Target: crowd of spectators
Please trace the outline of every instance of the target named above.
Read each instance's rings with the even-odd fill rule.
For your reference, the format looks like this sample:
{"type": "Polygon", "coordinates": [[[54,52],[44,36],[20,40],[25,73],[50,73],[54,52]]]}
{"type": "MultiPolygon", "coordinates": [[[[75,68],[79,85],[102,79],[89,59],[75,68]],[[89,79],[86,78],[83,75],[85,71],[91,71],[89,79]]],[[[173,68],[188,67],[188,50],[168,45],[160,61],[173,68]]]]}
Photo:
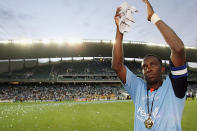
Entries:
{"type": "Polygon", "coordinates": [[[0,101],[14,101],[12,102],[19,101],[60,101],[67,100],[84,101],[101,100],[120,99],[121,97],[121,93],[125,91],[122,88],[118,87],[103,86],[83,85],[59,85],[53,84],[54,85],[49,85],[45,84],[47,85],[17,85],[1,86],[0,89],[0,101]]]}
{"type": "Polygon", "coordinates": [[[195,85],[188,85],[186,95],[186,99],[187,101],[189,97],[190,98],[193,100],[196,98],[197,100],[197,86],[195,85]]]}
{"type": "MultiPolygon", "coordinates": [[[[89,100],[118,99],[122,99],[124,94],[122,88],[118,87],[107,86],[85,85],[81,84],[77,85],[73,85],[53,84],[46,84],[24,85],[6,85],[4,86],[0,85],[0,101],[8,100],[9,101],[52,101],[73,100],[83,100],[87,101],[89,100]]],[[[115,73],[111,68],[111,60],[105,59],[107,60],[101,59],[92,60],[68,61],[64,62],[55,64],[48,64],[41,66],[37,66],[30,68],[25,68],[21,70],[0,74],[0,79],[16,79],[25,80],[27,79],[36,80],[34,79],[41,80],[39,79],[63,81],[65,80],[78,81],[87,81],[85,80],[94,81],[102,81],[104,80],[115,81],[119,80],[115,73]]],[[[129,68],[136,74],[140,77],[142,75],[141,68],[141,62],[133,60],[135,61],[125,61],[125,65],[129,68]]],[[[196,70],[192,70],[189,68],[189,78],[197,79],[196,70]]],[[[187,94],[188,97],[193,96],[197,92],[196,88],[191,91],[189,86],[187,94]]],[[[165,74],[168,74],[170,70],[169,69],[169,65],[165,64],[166,70],[165,74]]]]}

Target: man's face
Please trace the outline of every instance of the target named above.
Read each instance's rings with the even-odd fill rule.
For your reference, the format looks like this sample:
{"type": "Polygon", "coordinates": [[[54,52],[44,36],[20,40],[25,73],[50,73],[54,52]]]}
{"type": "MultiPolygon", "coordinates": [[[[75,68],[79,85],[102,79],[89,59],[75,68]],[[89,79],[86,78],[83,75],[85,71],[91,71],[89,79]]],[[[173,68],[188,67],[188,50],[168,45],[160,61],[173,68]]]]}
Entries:
{"type": "Polygon", "coordinates": [[[159,61],[156,57],[152,56],[148,56],[150,57],[147,57],[143,60],[142,65],[142,70],[145,77],[145,79],[147,82],[147,83],[151,84],[155,84],[160,81],[162,80],[162,67],[159,61]]]}

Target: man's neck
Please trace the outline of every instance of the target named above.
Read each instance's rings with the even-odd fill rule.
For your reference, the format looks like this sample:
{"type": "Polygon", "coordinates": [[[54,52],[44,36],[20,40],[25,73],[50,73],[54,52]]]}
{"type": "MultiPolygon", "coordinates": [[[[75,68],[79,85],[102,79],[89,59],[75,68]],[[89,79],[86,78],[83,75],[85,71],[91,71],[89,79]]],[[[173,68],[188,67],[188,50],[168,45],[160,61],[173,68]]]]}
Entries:
{"type": "Polygon", "coordinates": [[[152,89],[156,90],[162,85],[163,81],[164,80],[160,80],[160,81],[154,84],[149,84],[148,82],[147,87],[149,89],[154,88],[152,89]]]}

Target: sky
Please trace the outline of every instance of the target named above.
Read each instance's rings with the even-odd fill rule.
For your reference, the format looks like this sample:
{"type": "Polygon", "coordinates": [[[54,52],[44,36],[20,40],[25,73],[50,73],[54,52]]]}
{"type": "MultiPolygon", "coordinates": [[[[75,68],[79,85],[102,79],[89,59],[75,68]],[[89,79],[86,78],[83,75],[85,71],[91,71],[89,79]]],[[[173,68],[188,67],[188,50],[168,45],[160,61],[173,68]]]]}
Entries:
{"type": "MultiPolygon", "coordinates": [[[[135,23],[131,25],[131,32],[124,34],[124,40],[139,41],[151,42],[158,43],[165,43],[165,42],[157,28],[154,25],[147,21],[146,7],[142,0],[0,0],[0,40],[16,39],[20,39],[24,38],[29,39],[51,39],[60,38],[64,39],[71,38],[90,39],[107,40],[114,40],[115,38],[116,27],[114,21],[114,17],[116,9],[120,4],[126,1],[130,5],[135,6],[139,12],[134,14],[135,23]]],[[[150,0],[151,3],[155,11],[161,19],[171,27],[183,41],[186,46],[193,46],[197,47],[197,0],[150,0]]]]}

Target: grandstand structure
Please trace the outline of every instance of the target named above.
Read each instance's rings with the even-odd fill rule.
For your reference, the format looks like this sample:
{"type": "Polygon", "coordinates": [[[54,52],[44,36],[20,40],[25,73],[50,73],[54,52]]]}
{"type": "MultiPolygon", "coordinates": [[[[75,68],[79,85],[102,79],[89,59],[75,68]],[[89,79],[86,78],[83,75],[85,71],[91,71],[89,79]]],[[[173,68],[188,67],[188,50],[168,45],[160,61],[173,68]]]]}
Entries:
{"type": "MultiPolygon", "coordinates": [[[[0,67],[1,65],[0,74],[0,81],[3,82],[70,82],[116,82],[120,82],[117,78],[115,72],[111,68],[111,62],[112,48],[114,41],[100,40],[77,40],[73,41],[65,40],[25,40],[11,40],[9,41],[0,41],[0,67]],[[75,81],[77,77],[78,81],[75,81]]],[[[155,54],[159,56],[164,60],[163,62],[168,70],[168,62],[170,54],[170,50],[168,46],[163,44],[158,44],[145,42],[127,41],[123,41],[124,45],[124,51],[125,63],[132,70],[137,73],[138,76],[142,76],[140,64],[142,58],[147,54],[155,54]]],[[[197,62],[197,48],[193,47],[186,47],[187,61],[192,63],[197,62]]],[[[189,81],[197,81],[196,79],[193,79],[196,73],[195,70],[195,65],[194,68],[189,64],[189,70],[192,76],[189,81]]]]}
{"type": "MultiPolygon", "coordinates": [[[[111,94],[118,96],[123,92],[121,89],[121,82],[114,71],[111,69],[112,49],[114,41],[100,40],[79,40],[75,41],[57,40],[38,40],[40,41],[20,40],[17,41],[11,40],[9,41],[0,41],[0,53],[1,51],[0,60],[0,83],[1,89],[5,89],[12,85],[22,85],[23,90],[29,94],[33,94],[37,90],[32,86],[36,86],[42,93],[42,99],[49,99],[45,91],[37,87],[50,87],[50,93],[53,92],[50,98],[54,100],[62,98],[68,99],[66,93],[60,94],[66,90],[71,95],[74,89],[67,89],[70,87],[76,87],[89,93],[83,94],[83,98],[87,98],[88,95],[93,93],[97,95],[101,92],[107,96],[111,94]],[[92,91],[92,89],[99,90],[98,86],[104,87],[108,87],[98,93],[97,91],[92,91]],[[58,89],[54,88],[53,84],[60,88],[58,89]],[[57,92],[59,92],[59,96],[57,96],[57,92]],[[25,88],[29,86],[32,88],[25,88]]],[[[124,64],[140,77],[142,77],[141,66],[142,58],[147,54],[155,54],[159,56],[163,59],[163,64],[166,68],[165,76],[169,73],[169,62],[170,50],[168,46],[164,45],[145,42],[127,41],[123,41],[125,58],[124,64]]],[[[197,48],[193,47],[186,47],[186,52],[188,64],[189,76],[189,83],[192,87],[197,85],[197,66],[193,66],[197,63],[197,48]]],[[[72,98],[80,97],[73,94],[72,98]]],[[[38,100],[36,96],[31,96],[38,100]]]]}
{"type": "MultiPolygon", "coordinates": [[[[19,40],[17,41],[11,40],[7,41],[0,41],[0,50],[1,54],[0,56],[0,60],[17,59],[22,59],[45,58],[49,58],[74,57],[111,57],[111,52],[114,41],[110,40],[33,40],[19,40]]],[[[142,58],[147,54],[154,54],[159,56],[164,60],[168,60],[169,58],[170,52],[170,48],[166,45],[168,44],[160,44],[147,42],[133,41],[123,41],[124,45],[124,54],[125,58],[142,58]]],[[[190,62],[197,62],[197,47],[184,47],[186,48],[187,60],[190,62]]]]}

